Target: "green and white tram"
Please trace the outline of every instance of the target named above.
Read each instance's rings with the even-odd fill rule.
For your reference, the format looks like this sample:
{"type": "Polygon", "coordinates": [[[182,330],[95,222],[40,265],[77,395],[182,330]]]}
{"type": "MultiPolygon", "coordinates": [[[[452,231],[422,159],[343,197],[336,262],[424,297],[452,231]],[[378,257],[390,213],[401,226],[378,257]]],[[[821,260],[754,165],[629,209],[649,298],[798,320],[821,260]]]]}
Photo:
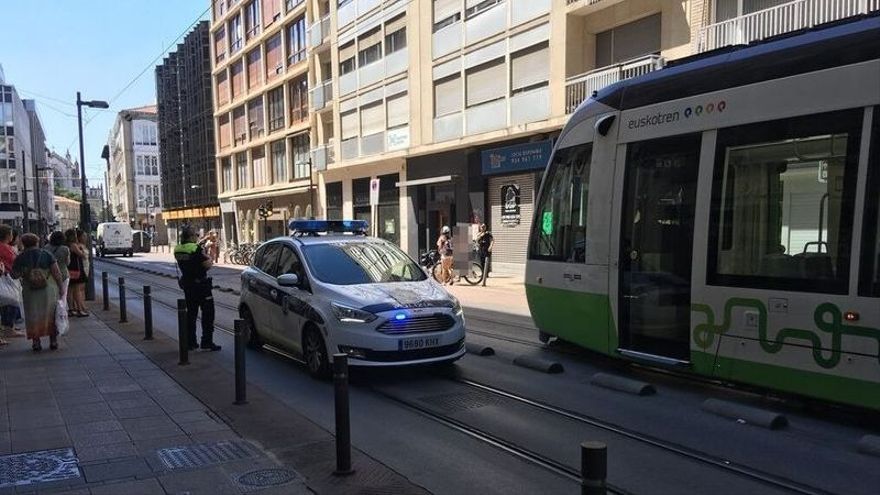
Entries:
{"type": "Polygon", "coordinates": [[[689,370],[694,373],[880,410],[880,131],[880,18],[872,17],[691,60],[606,88],[578,108],[559,136],[537,200],[526,271],[526,291],[532,315],[544,341],[552,335],[599,352],[626,359],[689,370]]]}

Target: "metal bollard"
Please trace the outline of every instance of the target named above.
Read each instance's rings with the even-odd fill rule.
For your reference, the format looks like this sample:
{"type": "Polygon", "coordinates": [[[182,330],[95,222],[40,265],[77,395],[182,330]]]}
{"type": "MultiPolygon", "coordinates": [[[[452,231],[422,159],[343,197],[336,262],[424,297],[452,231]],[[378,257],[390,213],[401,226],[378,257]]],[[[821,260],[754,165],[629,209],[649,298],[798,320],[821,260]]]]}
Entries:
{"type": "Polygon", "coordinates": [[[333,474],[339,476],[349,475],[354,472],[351,466],[350,416],[349,415],[348,376],[348,370],[347,355],[339,353],[333,356],[335,402],[336,465],[336,469],[333,474]]]}
{"type": "Polygon", "coordinates": [[[102,287],[103,311],[109,311],[110,304],[109,297],[109,276],[107,272],[102,272],[102,287]]]}
{"type": "Polygon", "coordinates": [[[607,460],[607,448],[605,443],[594,441],[588,441],[581,444],[581,491],[582,495],[606,495],[607,460]]]}
{"type": "Polygon", "coordinates": [[[234,355],[235,383],[235,405],[242,405],[247,404],[246,393],[246,382],[245,351],[248,321],[236,319],[234,323],[235,340],[234,355]]]}
{"type": "Polygon", "coordinates": [[[151,286],[144,286],[143,289],[144,322],[144,334],[145,332],[144,340],[153,340],[153,328],[152,307],[151,286]]]}
{"type": "Polygon", "coordinates": [[[125,281],[124,277],[118,277],[118,285],[120,304],[120,310],[119,323],[127,323],[127,311],[125,289],[125,281]]]}
{"type": "Polygon", "coordinates": [[[188,356],[189,348],[187,324],[187,307],[185,299],[177,299],[178,328],[179,354],[179,365],[188,365],[189,363],[188,356]]]}

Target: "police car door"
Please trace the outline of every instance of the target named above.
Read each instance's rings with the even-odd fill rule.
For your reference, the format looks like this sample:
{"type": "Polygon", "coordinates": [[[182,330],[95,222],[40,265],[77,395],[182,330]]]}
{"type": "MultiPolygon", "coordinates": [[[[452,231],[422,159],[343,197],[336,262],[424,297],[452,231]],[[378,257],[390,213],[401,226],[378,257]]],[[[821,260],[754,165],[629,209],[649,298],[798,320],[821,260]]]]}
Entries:
{"type": "Polygon", "coordinates": [[[307,315],[311,307],[309,303],[311,293],[307,290],[308,284],[308,279],[300,259],[294,247],[288,244],[284,244],[281,250],[277,268],[277,276],[285,274],[297,274],[300,280],[300,287],[279,287],[281,302],[281,311],[273,312],[273,332],[277,339],[286,347],[299,351],[301,350],[301,330],[307,319],[307,315]]]}
{"type": "Polygon", "coordinates": [[[281,312],[280,303],[280,296],[275,278],[276,267],[281,247],[279,242],[264,244],[255,255],[254,264],[246,282],[251,296],[247,302],[251,310],[254,322],[261,337],[271,340],[277,340],[273,326],[274,315],[281,312]]]}

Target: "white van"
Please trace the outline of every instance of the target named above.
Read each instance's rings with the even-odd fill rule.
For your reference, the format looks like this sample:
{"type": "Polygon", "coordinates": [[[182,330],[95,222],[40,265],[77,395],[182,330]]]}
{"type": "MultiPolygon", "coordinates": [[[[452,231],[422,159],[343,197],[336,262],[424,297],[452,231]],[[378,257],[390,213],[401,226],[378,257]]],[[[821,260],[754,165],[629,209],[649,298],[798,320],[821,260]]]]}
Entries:
{"type": "Polygon", "coordinates": [[[109,222],[105,223],[100,223],[97,228],[97,252],[98,256],[103,257],[109,254],[120,254],[129,257],[133,255],[133,238],[132,229],[129,224],[122,222],[109,222]]]}

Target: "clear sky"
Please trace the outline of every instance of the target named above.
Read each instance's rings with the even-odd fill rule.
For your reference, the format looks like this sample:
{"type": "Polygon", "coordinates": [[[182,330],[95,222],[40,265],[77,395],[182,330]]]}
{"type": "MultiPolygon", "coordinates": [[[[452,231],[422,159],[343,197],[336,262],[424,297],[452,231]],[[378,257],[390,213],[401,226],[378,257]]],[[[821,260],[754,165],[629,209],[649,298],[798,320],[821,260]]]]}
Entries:
{"type": "Polygon", "coordinates": [[[103,100],[111,102],[109,111],[84,108],[84,121],[92,119],[84,129],[86,171],[92,185],[102,181],[105,164],[100,156],[118,110],[155,103],[155,65],[161,61],[153,62],[179,35],[199,17],[209,18],[209,0],[0,0],[0,60],[7,84],[14,85],[22,98],[35,99],[45,132],[47,147],[63,155],[69,147],[72,156],[78,159],[76,108],[76,92],[81,91],[84,100],[103,100]],[[119,93],[149,65],[149,69],[128,89],[119,93]]]}

